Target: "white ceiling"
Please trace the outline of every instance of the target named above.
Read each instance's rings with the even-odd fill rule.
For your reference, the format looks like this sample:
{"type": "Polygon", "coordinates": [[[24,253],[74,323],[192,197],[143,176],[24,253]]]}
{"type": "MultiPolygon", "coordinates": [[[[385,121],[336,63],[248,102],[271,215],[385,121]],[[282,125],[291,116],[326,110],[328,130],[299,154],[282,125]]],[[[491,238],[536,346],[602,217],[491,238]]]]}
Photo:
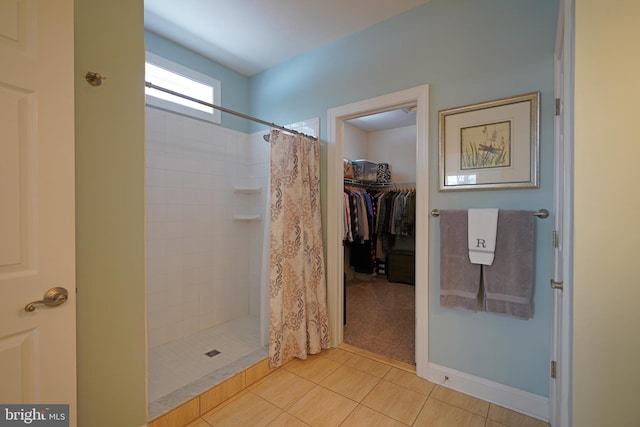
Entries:
{"type": "Polygon", "coordinates": [[[325,45],[425,3],[430,0],[179,0],[144,0],[146,28],[244,75],[250,76],[286,61],[305,52],[325,45]]]}

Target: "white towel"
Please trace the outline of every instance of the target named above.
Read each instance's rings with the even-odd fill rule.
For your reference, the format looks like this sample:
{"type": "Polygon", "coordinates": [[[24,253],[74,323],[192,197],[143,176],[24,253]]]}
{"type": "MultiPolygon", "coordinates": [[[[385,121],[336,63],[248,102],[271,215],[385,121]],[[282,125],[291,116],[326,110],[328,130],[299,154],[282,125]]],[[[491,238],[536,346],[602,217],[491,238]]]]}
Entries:
{"type": "Polygon", "coordinates": [[[491,208],[489,209],[468,209],[468,242],[469,256],[471,263],[475,264],[492,265],[494,259],[496,239],[498,214],[498,209],[491,208]]]}

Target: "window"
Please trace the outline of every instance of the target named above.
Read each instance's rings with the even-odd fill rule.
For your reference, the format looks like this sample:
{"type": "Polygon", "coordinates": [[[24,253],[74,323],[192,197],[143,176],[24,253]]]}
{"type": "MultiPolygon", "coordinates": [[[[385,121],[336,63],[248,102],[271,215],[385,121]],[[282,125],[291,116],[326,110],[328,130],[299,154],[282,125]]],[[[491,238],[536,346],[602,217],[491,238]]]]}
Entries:
{"type": "MultiPolygon", "coordinates": [[[[216,105],[220,105],[220,81],[175,63],[151,53],[146,53],[145,80],[154,84],[205,102],[216,105]]],[[[145,86],[146,104],[211,122],[220,123],[221,115],[219,110],[154,89],[145,86]]]]}

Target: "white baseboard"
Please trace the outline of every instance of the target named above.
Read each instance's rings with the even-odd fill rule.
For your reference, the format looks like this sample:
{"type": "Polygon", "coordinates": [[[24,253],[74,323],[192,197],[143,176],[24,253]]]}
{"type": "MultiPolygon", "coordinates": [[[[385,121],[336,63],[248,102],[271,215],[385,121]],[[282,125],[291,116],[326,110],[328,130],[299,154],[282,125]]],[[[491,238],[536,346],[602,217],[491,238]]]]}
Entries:
{"type": "Polygon", "coordinates": [[[432,382],[464,393],[495,404],[530,416],[548,422],[549,420],[549,399],[544,397],[482,378],[429,362],[427,370],[427,379],[432,382]]]}

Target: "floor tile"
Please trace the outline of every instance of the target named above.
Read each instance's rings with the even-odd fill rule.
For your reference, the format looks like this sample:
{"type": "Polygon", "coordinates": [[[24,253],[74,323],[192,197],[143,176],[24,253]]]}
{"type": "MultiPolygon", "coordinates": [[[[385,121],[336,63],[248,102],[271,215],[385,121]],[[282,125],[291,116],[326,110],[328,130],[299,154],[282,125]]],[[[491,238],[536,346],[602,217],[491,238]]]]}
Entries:
{"type": "Polygon", "coordinates": [[[170,393],[180,389],[195,381],[217,370],[222,370],[244,356],[248,355],[261,348],[260,341],[260,319],[255,316],[248,316],[188,335],[171,342],[151,347],[148,351],[148,402],[153,402],[170,393]],[[214,357],[207,357],[204,353],[213,349],[220,350],[220,354],[214,357]]]}
{"type": "Polygon", "coordinates": [[[455,390],[438,385],[432,392],[430,397],[434,398],[451,405],[479,415],[486,418],[489,410],[489,403],[480,399],[464,394],[455,390]]]}
{"type": "Polygon", "coordinates": [[[201,413],[207,412],[226,401],[231,397],[243,390],[245,382],[243,373],[239,373],[221,383],[200,395],[200,409],[201,413]]]}
{"type": "Polygon", "coordinates": [[[211,425],[201,418],[198,418],[198,419],[186,425],[185,427],[211,427],[211,425]]]}
{"type": "Polygon", "coordinates": [[[275,419],[275,420],[268,424],[268,427],[308,427],[309,425],[305,423],[291,415],[287,413],[282,413],[282,414],[275,419]]]}
{"type": "Polygon", "coordinates": [[[178,425],[182,426],[197,418],[200,413],[199,398],[194,398],[164,415],[148,423],[150,427],[172,427],[178,425]]]}
{"type": "Polygon", "coordinates": [[[287,412],[313,427],[332,427],[339,426],[349,415],[356,408],[357,403],[321,386],[317,386],[291,406],[287,412]]]}
{"type": "Polygon", "coordinates": [[[412,390],[421,394],[430,395],[435,386],[435,384],[419,377],[414,373],[408,372],[404,370],[396,368],[392,368],[384,377],[385,380],[412,390]]]}
{"type": "Polygon", "coordinates": [[[427,396],[408,389],[384,380],[381,380],[365,398],[362,402],[362,404],[376,411],[406,424],[412,424],[427,399],[427,396]]]}
{"type": "Polygon", "coordinates": [[[509,427],[549,427],[549,424],[545,422],[528,416],[493,404],[491,404],[489,410],[488,419],[495,421],[509,427]]]}
{"type": "Polygon", "coordinates": [[[283,412],[281,409],[250,392],[244,391],[227,403],[203,415],[202,418],[211,425],[218,427],[229,427],[248,426],[257,427],[266,426],[283,412]]]}
{"type": "Polygon", "coordinates": [[[245,372],[245,381],[248,386],[253,384],[266,376],[271,373],[276,371],[278,369],[269,367],[269,359],[265,359],[248,368],[245,372]]]}
{"type": "Polygon", "coordinates": [[[392,418],[388,417],[365,406],[359,405],[346,419],[343,424],[344,426],[353,427],[406,427],[406,425],[392,418]]]}
{"type": "Polygon", "coordinates": [[[316,384],[302,377],[285,370],[279,370],[250,387],[249,390],[282,409],[286,409],[316,386],[316,384]]]}
{"type": "Polygon", "coordinates": [[[404,370],[409,372],[416,373],[416,367],[414,364],[410,364],[403,362],[375,353],[344,343],[340,344],[340,348],[348,352],[355,354],[360,355],[367,358],[378,361],[384,364],[404,370]]]}
{"type": "Polygon", "coordinates": [[[381,381],[379,377],[367,373],[348,366],[342,365],[334,371],[319,384],[354,401],[359,402],[374,388],[377,383],[381,381]]]}
{"type": "Polygon", "coordinates": [[[353,367],[362,371],[376,376],[382,378],[388,373],[391,368],[389,365],[379,362],[370,359],[359,355],[355,355],[347,361],[345,365],[353,367]]]}
{"type": "Polygon", "coordinates": [[[328,358],[335,361],[339,363],[346,363],[349,359],[353,357],[353,353],[344,350],[339,348],[332,348],[330,349],[324,350],[318,355],[320,356],[328,358]]]}
{"type": "Polygon", "coordinates": [[[285,365],[285,369],[295,374],[303,377],[313,382],[318,383],[325,378],[332,372],[340,366],[341,364],[325,357],[315,356],[310,356],[307,360],[294,359],[285,365]]]}
{"type": "Polygon", "coordinates": [[[484,427],[485,423],[485,418],[480,416],[432,398],[429,398],[413,425],[415,427],[484,427]]]}
{"type": "Polygon", "coordinates": [[[219,398],[223,400],[233,393],[237,394],[198,418],[195,410],[207,411],[207,398],[217,388],[193,400],[193,409],[179,418],[177,410],[149,423],[150,426],[221,427],[229,426],[274,427],[374,427],[550,427],[548,423],[478,399],[420,378],[414,372],[372,357],[366,354],[343,349],[332,349],[310,357],[306,360],[293,359],[282,367],[259,379],[265,372],[255,376],[255,382],[242,391],[234,389],[219,398]]]}

